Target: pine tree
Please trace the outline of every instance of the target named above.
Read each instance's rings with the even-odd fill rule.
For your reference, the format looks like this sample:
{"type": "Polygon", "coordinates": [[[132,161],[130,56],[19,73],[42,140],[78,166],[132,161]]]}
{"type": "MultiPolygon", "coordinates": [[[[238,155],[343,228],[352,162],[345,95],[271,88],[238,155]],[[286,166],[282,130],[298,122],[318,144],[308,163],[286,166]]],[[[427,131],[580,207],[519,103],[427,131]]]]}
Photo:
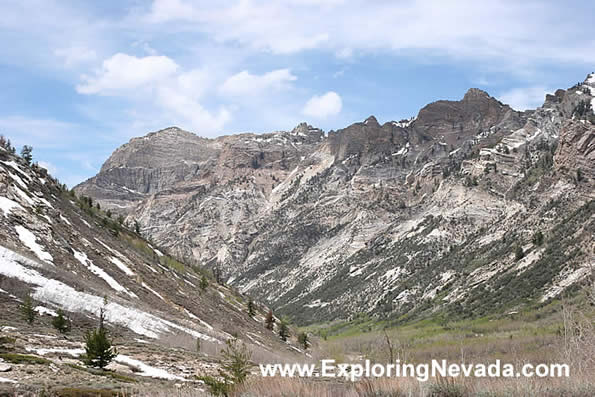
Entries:
{"type": "Polygon", "coordinates": [[[298,336],[298,342],[303,346],[304,350],[307,350],[310,345],[308,334],[305,332],[301,332],[298,336]]]}
{"type": "Polygon", "coordinates": [[[32,147],[28,145],[24,145],[22,148],[21,153],[21,157],[25,160],[28,165],[31,165],[32,159],[32,152],[33,148],[32,147]]]}
{"type": "Polygon", "coordinates": [[[136,220],[134,220],[134,224],[135,232],[136,234],[140,235],[141,231],[140,227],[140,223],[136,220]]]}
{"type": "Polygon", "coordinates": [[[524,250],[523,249],[520,245],[516,247],[515,254],[515,258],[517,261],[521,259],[525,256],[524,250]]]}
{"type": "Polygon", "coordinates": [[[29,324],[33,324],[34,320],[35,320],[36,314],[33,304],[33,300],[30,295],[27,295],[24,299],[22,304],[21,305],[20,309],[22,314],[24,318],[29,324]]]}
{"type": "Polygon", "coordinates": [[[64,311],[63,313],[62,309],[58,309],[57,314],[57,316],[53,318],[52,323],[52,324],[59,332],[63,334],[69,332],[71,328],[71,324],[70,320],[66,317],[64,315],[64,311]]]}
{"type": "Polygon", "coordinates": [[[104,309],[102,308],[100,312],[99,324],[98,328],[90,332],[85,335],[85,348],[86,354],[84,360],[86,365],[96,367],[101,369],[108,365],[118,354],[116,348],[112,347],[112,343],[108,336],[104,323],[105,319],[104,309]]]}
{"type": "Polygon", "coordinates": [[[275,318],[274,318],[272,310],[269,310],[269,311],[266,316],[265,321],[265,325],[266,329],[273,330],[274,328],[275,318]]]}
{"type": "Polygon", "coordinates": [[[250,317],[254,317],[255,313],[255,307],[254,303],[251,298],[248,302],[247,306],[248,308],[248,313],[250,317]]]}
{"type": "Polygon", "coordinates": [[[200,281],[199,286],[202,291],[204,291],[208,288],[209,284],[208,278],[203,274],[200,281]]]}
{"type": "Polygon", "coordinates": [[[240,346],[237,339],[231,339],[226,342],[227,348],[221,351],[222,359],[222,365],[219,371],[219,379],[212,376],[203,376],[199,377],[209,388],[210,393],[215,396],[229,396],[237,386],[243,384],[248,376],[250,367],[251,353],[247,348],[243,342],[240,346]]]}
{"type": "Polygon", "coordinates": [[[282,341],[286,342],[290,335],[288,323],[288,321],[284,318],[280,320],[278,334],[282,341]]]}
{"type": "Polygon", "coordinates": [[[227,346],[221,353],[223,361],[222,366],[223,371],[221,375],[232,381],[234,385],[243,384],[249,373],[251,354],[244,343],[239,344],[238,339],[230,339],[226,342],[227,346]]]}
{"type": "Polygon", "coordinates": [[[112,213],[110,209],[109,208],[106,212],[106,216],[109,218],[113,217],[112,216],[112,213]]]}
{"type": "Polygon", "coordinates": [[[540,231],[538,231],[534,234],[533,239],[533,243],[538,246],[540,246],[542,245],[544,240],[544,236],[542,232],[540,231]]]}

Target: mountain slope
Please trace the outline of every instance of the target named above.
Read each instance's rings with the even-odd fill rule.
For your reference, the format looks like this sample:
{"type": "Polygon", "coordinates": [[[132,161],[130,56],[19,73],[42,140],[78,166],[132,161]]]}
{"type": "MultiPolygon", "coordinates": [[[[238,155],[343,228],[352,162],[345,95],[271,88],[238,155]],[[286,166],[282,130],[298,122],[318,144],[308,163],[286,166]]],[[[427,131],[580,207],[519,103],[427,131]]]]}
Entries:
{"type": "MultiPolygon", "coordinates": [[[[415,119],[381,124],[373,117],[324,136],[321,131],[303,124],[292,131],[261,135],[235,135],[209,140],[209,145],[221,147],[221,152],[198,153],[202,165],[196,173],[184,173],[183,180],[140,198],[131,197],[124,211],[130,221],[139,220],[143,232],[181,257],[191,257],[208,266],[223,269],[232,285],[305,323],[353,316],[360,311],[396,318],[440,310],[467,316],[550,299],[585,277],[593,263],[592,240],[593,227],[594,117],[589,105],[593,99],[594,78],[591,74],[584,83],[548,96],[543,106],[533,111],[517,112],[480,90],[470,89],[461,101],[438,101],[423,108],[415,119]],[[540,246],[531,241],[539,232],[545,237],[540,246]]],[[[103,170],[97,176],[76,187],[76,191],[90,193],[107,185],[120,190],[133,186],[103,170]]],[[[124,145],[106,163],[103,168],[118,167],[129,173],[135,169],[134,151],[121,158],[124,145]]],[[[188,136],[186,132],[170,129],[133,139],[128,145],[140,145],[149,151],[156,139],[173,133],[188,136]]],[[[166,143],[176,158],[185,158],[173,139],[166,143]]],[[[107,206],[116,195],[104,192],[94,197],[107,206]]],[[[161,169],[160,161],[146,166],[152,170],[161,169]]],[[[148,184],[138,179],[144,190],[148,184]]]]}
{"type": "MultiPolygon", "coordinates": [[[[181,263],[111,218],[86,199],[75,197],[40,167],[27,165],[25,161],[0,146],[0,308],[2,315],[0,326],[3,336],[14,337],[17,352],[32,352],[40,356],[54,356],[56,365],[60,365],[63,355],[80,356],[82,336],[86,331],[95,327],[100,310],[105,309],[106,320],[121,355],[116,360],[123,369],[143,372],[143,363],[134,360],[148,360],[156,366],[146,374],[148,381],[153,377],[172,380],[191,380],[192,376],[213,373],[218,367],[218,353],[228,339],[236,337],[244,341],[259,360],[278,360],[284,357],[304,357],[290,344],[282,343],[275,334],[264,328],[265,307],[258,305],[254,319],[248,315],[246,298],[211,279],[208,286],[200,286],[206,273],[201,267],[181,263]],[[51,326],[51,319],[60,308],[73,320],[73,334],[66,339],[58,336],[51,326]],[[19,305],[30,292],[41,315],[32,326],[25,323],[19,311],[19,305]],[[197,339],[201,346],[201,353],[196,353],[197,339]]],[[[39,370],[39,379],[27,379],[26,369],[19,366],[11,373],[13,379],[35,389],[51,378],[52,369],[48,367],[39,370]]],[[[67,384],[72,384],[65,368],[61,367],[57,377],[67,384]]]]}

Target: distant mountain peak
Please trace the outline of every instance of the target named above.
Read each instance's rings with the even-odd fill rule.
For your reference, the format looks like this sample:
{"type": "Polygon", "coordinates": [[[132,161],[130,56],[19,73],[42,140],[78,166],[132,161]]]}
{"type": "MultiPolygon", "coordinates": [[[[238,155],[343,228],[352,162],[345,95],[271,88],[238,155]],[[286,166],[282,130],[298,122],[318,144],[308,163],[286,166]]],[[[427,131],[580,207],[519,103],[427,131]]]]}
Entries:
{"type": "Polygon", "coordinates": [[[480,89],[476,88],[470,88],[466,93],[463,98],[463,101],[474,100],[484,98],[491,98],[491,96],[486,92],[480,89]]]}
{"type": "Polygon", "coordinates": [[[364,124],[366,124],[379,125],[379,124],[375,116],[374,115],[370,115],[364,122],[364,124]]]}

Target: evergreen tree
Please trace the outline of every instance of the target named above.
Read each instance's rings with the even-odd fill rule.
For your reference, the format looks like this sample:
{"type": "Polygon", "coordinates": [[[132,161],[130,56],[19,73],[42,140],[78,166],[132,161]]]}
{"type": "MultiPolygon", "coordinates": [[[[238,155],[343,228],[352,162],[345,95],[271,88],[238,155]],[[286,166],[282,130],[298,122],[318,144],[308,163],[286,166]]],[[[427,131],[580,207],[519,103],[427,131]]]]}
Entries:
{"type": "Polygon", "coordinates": [[[140,235],[141,231],[140,229],[140,225],[138,221],[136,220],[134,220],[134,224],[135,232],[136,234],[140,235]]]}
{"type": "Polygon", "coordinates": [[[307,350],[310,345],[308,334],[305,332],[301,332],[298,336],[298,341],[302,347],[305,349],[303,350],[307,350]]]}
{"type": "Polygon", "coordinates": [[[534,234],[533,239],[533,243],[538,246],[540,246],[543,244],[544,240],[544,236],[542,232],[540,231],[538,231],[534,234]]]}
{"type": "Polygon", "coordinates": [[[521,259],[525,256],[524,250],[523,249],[520,245],[516,247],[515,252],[515,258],[517,261],[521,259]]]}
{"type": "Polygon", "coordinates": [[[110,209],[109,208],[106,212],[106,216],[109,218],[113,217],[112,216],[112,213],[110,209]]]}
{"type": "Polygon", "coordinates": [[[249,299],[247,306],[248,308],[248,313],[250,317],[254,317],[255,313],[255,306],[253,301],[251,300],[253,299],[249,299]]]}
{"type": "Polygon", "coordinates": [[[288,321],[284,318],[280,321],[279,325],[278,334],[282,341],[286,342],[290,335],[289,327],[288,325],[288,321]]]}
{"type": "Polygon", "coordinates": [[[208,288],[209,284],[208,278],[203,274],[200,281],[199,286],[202,291],[204,291],[208,288]]]}
{"type": "Polygon", "coordinates": [[[251,352],[247,348],[243,342],[240,346],[237,339],[228,339],[226,349],[221,351],[222,359],[222,365],[219,371],[219,379],[212,376],[203,376],[199,377],[209,388],[210,393],[215,396],[229,396],[237,386],[243,384],[249,374],[251,356],[251,352]]]}
{"type": "Polygon", "coordinates": [[[32,159],[32,152],[33,148],[32,147],[28,145],[24,145],[22,148],[21,153],[21,157],[25,160],[28,165],[31,165],[32,159]]]}
{"type": "Polygon", "coordinates": [[[236,385],[244,383],[249,373],[251,354],[244,343],[239,344],[238,339],[231,339],[227,340],[227,347],[221,351],[223,362],[222,364],[223,376],[231,380],[236,385]]]}
{"type": "Polygon", "coordinates": [[[66,318],[62,309],[58,309],[57,314],[57,316],[53,318],[52,323],[52,324],[59,332],[64,334],[65,333],[69,332],[71,328],[71,324],[70,320],[67,317],[66,318]]]}
{"type": "Polygon", "coordinates": [[[29,324],[33,324],[34,320],[35,320],[36,314],[33,304],[33,300],[29,294],[24,298],[23,302],[20,307],[21,312],[24,318],[29,324]]]}
{"type": "Polygon", "coordinates": [[[269,310],[269,311],[266,316],[265,321],[265,327],[270,330],[273,330],[274,328],[275,318],[274,318],[272,310],[269,310]]]}
{"type": "Polygon", "coordinates": [[[86,365],[96,367],[101,369],[108,365],[118,354],[116,348],[112,347],[112,343],[108,336],[107,330],[104,323],[105,319],[104,309],[102,308],[100,312],[99,324],[98,328],[90,332],[85,335],[85,348],[86,354],[84,360],[86,365]]]}

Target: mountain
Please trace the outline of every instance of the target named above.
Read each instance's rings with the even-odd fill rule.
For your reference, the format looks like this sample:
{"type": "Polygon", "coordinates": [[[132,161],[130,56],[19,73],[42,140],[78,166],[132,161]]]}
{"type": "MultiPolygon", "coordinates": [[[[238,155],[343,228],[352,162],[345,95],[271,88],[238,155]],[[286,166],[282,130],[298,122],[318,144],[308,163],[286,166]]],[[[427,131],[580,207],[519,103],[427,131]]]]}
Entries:
{"type": "MultiPolygon", "coordinates": [[[[256,304],[254,318],[248,314],[246,297],[212,279],[204,269],[191,263],[182,263],[166,253],[167,249],[146,240],[85,198],[78,198],[38,165],[30,165],[5,147],[0,147],[0,313],[0,360],[13,364],[8,380],[0,376],[0,395],[8,395],[3,387],[18,383],[20,392],[46,390],[58,385],[83,386],[98,384],[107,389],[131,384],[161,387],[163,380],[179,382],[196,381],[195,375],[215,374],[219,366],[218,353],[232,336],[241,339],[260,360],[294,359],[305,356],[295,346],[280,341],[276,335],[264,328],[264,317],[269,309],[256,304]],[[101,308],[105,311],[107,325],[119,352],[112,367],[117,373],[112,377],[82,368],[78,358],[84,352],[82,342],[85,332],[96,327],[101,308]],[[61,308],[72,321],[73,331],[65,338],[52,328],[51,322],[61,308]],[[21,318],[20,306],[30,293],[39,316],[31,326],[21,318]],[[6,354],[1,345],[11,339],[12,350],[6,354]],[[30,367],[27,362],[47,364],[30,367]]],[[[201,383],[191,383],[201,389],[201,383]]]]}
{"type": "Polygon", "coordinates": [[[585,278],[593,264],[595,148],[595,75],[591,74],[583,83],[547,96],[542,107],[520,113],[477,89],[470,89],[460,101],[438,101],[425,106],[414,119],[379,124],[375,116],[328,134],[304,123],[291,130],[264,134],[243,134],[207,139],[173,127],[136,138],[116,150],[103,166],[98,175],[77,186],[74,190],[125,216],[128,223],[139,222],[141,232],[176,256],[224,272],[229,284],[304,324],[352,317],[362,312],[400,321],[433,313],[470,317],[549,301],[585,278]]]}

